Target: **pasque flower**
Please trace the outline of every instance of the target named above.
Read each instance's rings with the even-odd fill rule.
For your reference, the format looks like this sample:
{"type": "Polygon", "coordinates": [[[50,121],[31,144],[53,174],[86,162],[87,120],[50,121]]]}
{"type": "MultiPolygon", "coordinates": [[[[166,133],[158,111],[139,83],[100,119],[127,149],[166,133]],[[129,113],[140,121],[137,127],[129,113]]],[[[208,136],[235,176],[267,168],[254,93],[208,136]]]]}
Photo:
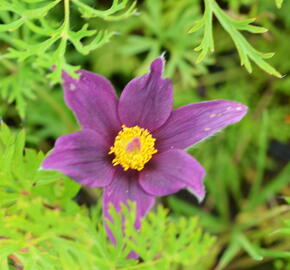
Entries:
{"type": "Polygon", "coordinates": [[[103,187],[103,213],[106,218],[110,218],[108,211],[109,203],[113,204],[120,211],[120,204],[125,203],[129,200],[136,202],[137,208],[136,228],[140,227],[140,220],[153,207],[155,196],[165,196],[186,188],[194,194],[200,202],[206,194],[203,182],[206,170],[191,156],[182,150],[204,139],[230,124],[240,121],[247,111],[247,107],[239,103],[226,100],[217,100],[195,103],[172,110],[173,96],[171,80],[162,78],[164,63],[163,57],[159,57],[151,63],[150,72],[129,82],[118,99],[110,82],[102,76],[83,70],[78,71],[80,76],[76,80],[64,72],[63,77],[63,84],[66,104],[72,109],[82,128],[80,131],[60,137],[56,142],[53,150],[43,162],[42,169],[48,169],[59,170],[82,185],[93,187],[103,187]]]}

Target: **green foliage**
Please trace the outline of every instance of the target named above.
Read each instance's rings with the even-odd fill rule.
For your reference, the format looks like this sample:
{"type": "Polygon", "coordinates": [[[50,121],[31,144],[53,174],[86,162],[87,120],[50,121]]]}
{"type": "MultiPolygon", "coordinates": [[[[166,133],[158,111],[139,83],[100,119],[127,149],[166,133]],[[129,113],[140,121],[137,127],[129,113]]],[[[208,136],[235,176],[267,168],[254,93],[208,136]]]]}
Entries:
{"type": "MultiPolygon", "coordinates": [[[[173,197],[169,197],[168,201],[170,206],[176,214],[185,215],[197,215],[201,217],[201,224],[213,233],[218,233],[220,244],[225,244],[225,249],[219,261],[217,269],[225,269],[229,265],[234,269],[242,268],[247,270],[255,261],[243,261],[239,262],[238,258],[243,254],[247,254],[254,260],[260,261],[264,258],[288,258],[289,254],[284,252],[289,249],[290,238],[272,233],[278,229],[285,218],[289,218],[289,207],[277,205],[269,208],[267,204],[276,199],[275,194],[289,186],[290,164],[286,165],[280,173],[274,177],[267,183],[263,182],[267,167],[267,147],[268,149],[267,135],[269,123],[269,115],[265,111],[258,127],[259,132],[257,141],[258,145],[253,147],[257,151],[250,162],[254,164],[255,172],[251,180],[250,190],[245,194],[242,193],[242,189],[243,181],[249,177],[241,172],[241,168],[244,164],[239,157],[241,149],[235,147],[240,140],[240,144],[249,143],[249,134],[244,134],[242,129],[243,127],[227,130],[228,135],[225,141],[220,134],[220,138],[216,138],[216,143],[213,145],[208,141],[209,146],[203,145],[201,150],[193,148],[189,151],[200,158],[207,169],[208,174],[206,180],[208,191],[212,196],[205,207],[215,211],[218,214],[214,215],[206,213],[197,206],[188,205],[178,198],[173,197]],[[238,209],[236,214],[233,218],[232,213],[233,207],[238,209]],[[211,159],[206,158],[211,155],[211,159]],[[223,151],[219,151],[222,147],[223,151]],[[235,153],[234,157],[231,153],[235,153]]],[[[251,125],[248,121],[244,127],[246,131],[251,130],[251,125]]],[[[243,156],[249,156],[251,149],[247,149],[243,156]]]]}
{"type": "Polygon", "coordinates": [[[240,31],[247,31],[251,33],[263,33],[268,30],[264,28],[259,26],[251,25],[256,19],[250,19],[238,20],[234,19],[225,13],[219,6],[216,1],[212,0],[205,0],[205,10],[202,19],[198,20],[195,24],[190,30],[191,33],[196,31],[200,29],[204,30],[203,38],[199,46],[194,49],[197,51],[201,51],[197,59],[197,62],[201,62],[205,58],[209,52],[213,52],[214,50],[213,30],[212,23],[214,14],[217,19],[226,32],[230,35],[238,51],[240,58],[242,67],[244,65],[248,72],[252,73],[252,68],[250,60],[257,64],[260,68],[273,75],[281,78],[281,74],[274,68],[264,60],[272,57],[274,53],[262,53],[255,49],[247,40],[241,33],[240,31]]]}
{"type": "MultiPolygon", "coordinates": [[[[277,260],[275,265],[276,267],[276,269],[286,269],[286,270],[290,269],[290,252],[288,251],[278,253],[274,251],[269,251],[267,252],[271,253],[279,258],[286,258],[289,260],[277,260]]],[[[285,220],[284,220],[281,228],[280,228],[276,231],[272,233],[276,234],[280,234],[285,237],[290,238],[290,218],[289,218],[285,220]]],[[[289,205],[290,203],[290,198],[285,198],[289,205]]],[[[290,209],[290,208],[288,209],[289,211],[290,209]]]]}
{"type": "Polygon", "coordinates": [[[25,142],[25,132],[21,131],[18,135],[14,135],[5,124],[1,124],[0,129],[0,243],[0,264],[1,270],[22,268],[27,269],[129,269],[178,269],[183,266],[198,269],[208,269],[213,262],[214,256],[206,260],[208,249],[213,247],[215,239],[200,229],[196,218],[174,220],[168,216],[168,211],[159,205],[156,213],[151,213],[144,219],[140,233],[134,229],[135,217],[135,205],[131,202],[128,207],[123,206],[123,212],[118,214],[112,206],[110,212],[114,220],[108,224],[116,239],[116,246],[112,245],[107,238],[101,214],[101,201],[92,209],[79,206],[73,199],[81,187],[78,184],[57,172],[45,171],[39,169],[44,154],[24,148],[25,142]],[[137,264],[138,260],[127,259],[127,256],[132,249],[142,257],[142,263],[137,264]],[[122,229],[122,220],[125,216],[124,233],[122,229]]]}
{"type": "Polygon", "coordinates": [[[178,2],[171,0],[167,1],[153,0],[144,1],[144,11],[134,26],[133,32],[128,38],[126,44],[122,47],[121,51],[125,56],[136,55],[146,52],[146,57],[142,64],[138,69],[136,74],[140,75],[145,72],[151,60],[159,55],[163,52],[170,52],[170,60],[167,65],[166,70],[166,75],[172,78],[176,72],[178,73],[185,85],[196,85],[195,76],[206,73],[206,68],[202,65],[197,65],[193,63],[196,55],[191,49],[196,45],[196,41],[186,34],[192,19],[197,18],[199,12],[198,8],[199,4],[195,1],[187,0],[178,2]],[[134,30],[142,26],[144,27],[144,35],[136,35],[134,30]],[[184,36],[179,34],[184,32],[184,36]]]}
{"type": "Polygon", "coordinates": [[[27,0],[23,1],[13,0],[0,0],[0,20],[4,23],[0,25],[0,41],[4,42],[8,48],[1,49],[2,53],[0,60],[5,68],[2,72],[8,77],[0,87],[0,95],[10,102],[16,101],[17,108],[23,118],[25,114],[26,98],[33,98],[33,93],[37,87],[36,83],[43,80],[47,85],[48,83],[44,78],[44,73],[53,68],[52,72],[47,77],[54,83],[60,81],[62,69],[73,75],[75,70],[80,66],[74,66],[65,59],[69,48],[69,44],[73,45],[75,50],[82,55],[86,55],[107,43],[115,33],[114,31],[102,30],[97,30],[92,27],[92,19],[97,18],[108,21],[124,19],[135,13],[135,2],[129,4],[128,0],[114,0],[111,7],[106,10],[98,10],[91,7],[88,3],[77,0],[63,0],[46,1],[40,0],[33,1],[27,0]],[[26,80],[31,77],[31,74],[37,74],[34,81],[26,80]],[[82,23],[76,26],[72,20],[78,20],[82,23]],[[80,14],[74,13],[76,7],[80,14]],[[63,16],[58,13],[63,12],[63,16]]]}
{"type": "Polygon", "coordinates": [[[276,2],[277,7],[280,8],[281,8],[284,1],[285,0],[275,0],[276,2]]]}
{"type": "MultiPolygon", "coordinates": [[[[263,27],[253,25],[254,19],[235,19],[222,10],[216,1],[210,0],[205,0],[205,8],[204,15],[200,14],[200,5],[198,1],[185,0],[177,2],[173,0],[149,0],[144,2],[140,16],[132,16],[136,11],[136,3],[128,0],[114,0],[110,8],[104,10],[100,3],[98,9],[92,7],[90,1],[72,0],[55,0],[50,2],[44,1],[26,1],[0,0],[0,19],[3,23],[0,28],[0,39],[4,45],[0,50],[1,55],[0,60],[0,75],[7,77],[4,83],[0,85],[0,96],[11,103],[15,101],[21,118],[25,117],[27,100],[34,98],[38,87],[45,87],[49,90],[47,86],[60,81],[62,69],[72,74],[82,64],[80,55],[89,55],[106,44],[96,55],[95,62],[117,59],[111,68],[106,65],[102,65],[101,69],[122,72],[135,69],[137,75],[144,73],[151,59],[166,51],[170,56],[166,71],[166,76],[180,78],[183,87],[193,86],[197,85],[196,77],[207,73],[207,66],[213,64],[213,59],[205,57],[214,50],[213,25],[215,16],[220,24],[232,39],[240,55],[241,63],[248,71],[252,72],[251,60],[267,72],[276,76],[281,77],[280,73],[264,60],[271,57],[273,53],[261,53],[254,48],[241,32],[262,33],[267,29],[263,27]],[[141,64],[137,61],[131,63],[138,66],[129,69],[128,56],[146,54],[145,61],[141,64]],[[126,23],[113,23],[127,18],[126,23]],[[33,80],[27,80],[32,74],[36,74],[33,80]],[[191,35],[186,34],[191,27],[191,35]],[[110,40],[114,46],[107,45],[110,40]],[[122,36],[113,36],[119,32],[122,36]],[[195,53],[191,48],[197,48],[195,53]],[[192,21],[196,22],[192,28],[192,21]],[[196,30],[203,29],[203,32],[196,30]]],[[[238,2],[230,1],[231,6],[238,7],[238,2]]],[[[282,4],[279,0],[278,5],[282,4]]]]}
{"type": "MultiPolygon", "coordinates": [[[[213,264],[217,270],[290,269],[289,206],[280,198],[289,197],[290,80],[288,75],[279,80],[255,68],[251,74],[239,66],[241,61],[250,71],[254,62],[269,72],[278,75],[273,67],[286,76],[290,72],[289,49],[290,17],[290,1],[218,0],[195,1],[191,0],[154,0],[138,1],[134,7],[134,1],[95,1],[89,0],[49,1],[27,0],[20,1],[0,0],[0,116],[11,125],[10,131],[2,124],[0,137],[0,269],[20,268],[17,263],[25,264],[30,269],[51,269],[163,269],[210,269],[213,264]],[[23,149],[24,133],[20,129],[25,128],[27,146],[49,151],[58,136],[80,129],[71,113],[65,105],[61,86],[51,84],[59,79],[59,69],[50,70],[51,65],[59,64],[70,73],[79,66],[108,77],[113,83],[119,93],[130,79],[147,71],[149,62],[164,51],[166,60],[166,77],[170,77],[174,85],[174,106],[212,99],[227,99],[239,101],[249,106],[249,111],[244,120],[188,151],[206,168],[207,176],[205,181],[207,192],[206,201],[200,205],[185,192],[160,200],[170,210],[169,214],[160,206],[144,220],[142,232],[138,235],[132,228],[133,212],[124,207],[127,222],[124,235],[120,228],[121,217],[114,213],[116,224],[111,226],[118,239],[118,246],[113,246],[108,242],[103,228],[100,203],[91,208],[79,205],[72,199],[81,187],[59,173],[38,170],[44,155],[35,150],[23,149]],[[216,236],[216,242],[212,246],[212,238],[205,234],[200,238],[200,231],[193,216],[199,216],[199,222],[205,230],[216,236]],[[126,259],[129,250],[137,250],[142,257],[141,261],[126,259]],[[275,56],[267,60],[255,48],[267,52],[276,52],[275,56]],[[64,41],[60,34],[65,23],[68,27],[64,41]],[[52,34],[48,29],[52,29],[59,35],[52,45],[52,34]],[[99,47],[105,39],[104,35],[112,35],[104,46],[99,47]],[[267,27],[268,31],[256,36],[252,33],[263,32],[267,27]],[[195,21],[193,33],[187,34],[195,21]],[[69,16],[64,13],[69,4],[69,16]],[[113,2],[112,6],[107,7],[107,2],[113,2]],[[197,46],[201,51],[194,51],[197,46]]],[[[99,201],[100,193],[94,189],[90,189],[90,196],[99,201]]]]}
{"type": "Polygon", "coordinates": [[[34,76],[35,72],[32,68],[26,67],[24,63],[20,63],[18,69],[8,61],[2,60],[3,63],[10,67],[10,72],[6,74],[5,78],[1,79],[0,93],[1,97],[11,103],[15,101],[20,115],[23,116],[25,115],[26,105],[26,99],[35,99],[35,94],[33,90],[33,86],[37,81],[41,82],[44,80],[40,77],[36,77],[34,82],[26,79],[34,76]]]}

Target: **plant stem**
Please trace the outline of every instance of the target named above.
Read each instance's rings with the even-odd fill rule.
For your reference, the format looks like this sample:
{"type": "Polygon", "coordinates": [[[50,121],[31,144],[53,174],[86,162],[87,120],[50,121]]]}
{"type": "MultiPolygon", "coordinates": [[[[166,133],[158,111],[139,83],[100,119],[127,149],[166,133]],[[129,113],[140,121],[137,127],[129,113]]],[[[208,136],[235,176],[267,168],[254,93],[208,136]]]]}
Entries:
{"type": "Polygon", "coordinates": [[[68,38],[67,34],[69,30],[70,24],[70,10],[69,1],[71,0],[64,0],[64,25],[63,23],[64,27],[63,32],[65,35],[63,38],[67,39],[68,38]]]}

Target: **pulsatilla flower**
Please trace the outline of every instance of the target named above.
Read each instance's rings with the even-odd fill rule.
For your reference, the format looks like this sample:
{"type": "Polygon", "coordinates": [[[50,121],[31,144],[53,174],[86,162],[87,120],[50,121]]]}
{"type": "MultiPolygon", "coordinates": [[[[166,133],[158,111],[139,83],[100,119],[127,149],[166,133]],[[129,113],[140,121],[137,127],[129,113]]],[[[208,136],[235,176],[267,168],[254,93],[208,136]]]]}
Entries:
{"type": "Polygon", "coordinates": [[[118,99],[110,82],[104,77],[83,70],[79,70],[80,78],[74,79],[64,72],[63,77],[63,84],[66,104],[72,109],[83,130],[60,137],[56,142],[54,149],[43,162],[42,168],[59,170],[82,185],[93,187],[103,187],[103,212],[105,217],[111,219],[108,210],[110,202],[119,212],[121,203],[125,203],[129,200],[136,202],[137,211],[136,228],[140,227],[141,218],[153,207],[155,197],[168,195],[185,188],[189,189],[199,201],[203,200],[205,193],[203,181],[205,170],[192,156],[182,150],[202,140],[223,128],[240,120],[247,113],[247,107],[239,103],[225,100],[216,100],[192,104],[172,110],[173,96],[171,80],[162,78],[164,63],[163,57],[159,57],[151,63],[150,72],[129,82],[118,99]]]}

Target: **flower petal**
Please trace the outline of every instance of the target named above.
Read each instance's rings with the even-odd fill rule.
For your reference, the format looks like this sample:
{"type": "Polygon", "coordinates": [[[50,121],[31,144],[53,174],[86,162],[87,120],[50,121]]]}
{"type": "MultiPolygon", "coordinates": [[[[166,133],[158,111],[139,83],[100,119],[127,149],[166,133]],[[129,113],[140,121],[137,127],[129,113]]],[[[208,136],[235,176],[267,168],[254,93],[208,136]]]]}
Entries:
{"type": "MultiPolygon", "coordinates": [[[[127,204],[128,200],[132,201],[136,203],[136,224],[135,222],[136,229],[140,228],[141,222],[141,218],[145,216],[148,211],[153,207],[154,203],[154,197],[146,193],[140,186],[138,180],[138,172],[134,170],[124,172],[122,168],[118,167],[112,183],[104,189],[103,200],[103,213],[106,218],[112,220],[108,212],[109,208],[109,204],[113,204],[113,205],[117,211],[121,210],[120,203],[127,204]]],[[[106,227],[109,238],[114,244],[114,239],[112,233],[106,227]]]]}
{"type": "Polygon", "coordinates": [[[79,70],[80,77],[76,79],[69,76],[67,73],[63,73],[63,85],[65,92],[65,100],[67,104],[73,111],[82,127],[92,129],[104,137],[110,139],[110,143],[112,143],[115,135],[120,129],[120,123],[117,111],[118,101],[111,83],[105,78],[99,75],[83,70],[79,70]]]}
{"type": "Polygon", "coordinates": [[[56,142],[53,151],[44,161],[42,165],[43,169],[59,170],[79,183],[86,186],[93,187],[104,187],[111,183],[115,169],[112,165],[111,161],[108,156],[109,146],[100,135],[91,130],[83,130],[78,132],[77,132],[60,137],[56,142]]]}
{"type": "Polygon", "coordinates": [[[129,127],[137,125],[145,129],[153,130],[161,126],[168,118],[172,108],[173,96],[171,83],[169,79],[162,79],[164,61],[163,57],[159,57],[152,62],[150,70],[150,73],[134,79],[128,83],[121,95],[119,105],[119,113],[122,123],[129,127]]]}
{"type": "Polygon", "coordinates": [[[205,170],[193,157],[181,150],[174,149],[176,150],[171,150],[158,154],[157,153],[145,169],[141,171],[139,178],[140,185],[146,192],[155,196],[165,196],[176,192],[185,187],[189,188],[200,201],[205,197],[205,189],[203,183],[203,179],[205,175],[205,170]]]}
{"type": "Polygon", "coordinates": [[[244,105],[239,103],[226,100],[215,100],[213,101],[196,103],[181,107],[173,111],[167,122],[160,128],[152,133],[152,135],[156,140],[156,148],[160,151],[165,151],[174,148],[184,149],[204,139],[230,124],[240,121],[243,118],[247,111],[247,107],[244,105]]]}

